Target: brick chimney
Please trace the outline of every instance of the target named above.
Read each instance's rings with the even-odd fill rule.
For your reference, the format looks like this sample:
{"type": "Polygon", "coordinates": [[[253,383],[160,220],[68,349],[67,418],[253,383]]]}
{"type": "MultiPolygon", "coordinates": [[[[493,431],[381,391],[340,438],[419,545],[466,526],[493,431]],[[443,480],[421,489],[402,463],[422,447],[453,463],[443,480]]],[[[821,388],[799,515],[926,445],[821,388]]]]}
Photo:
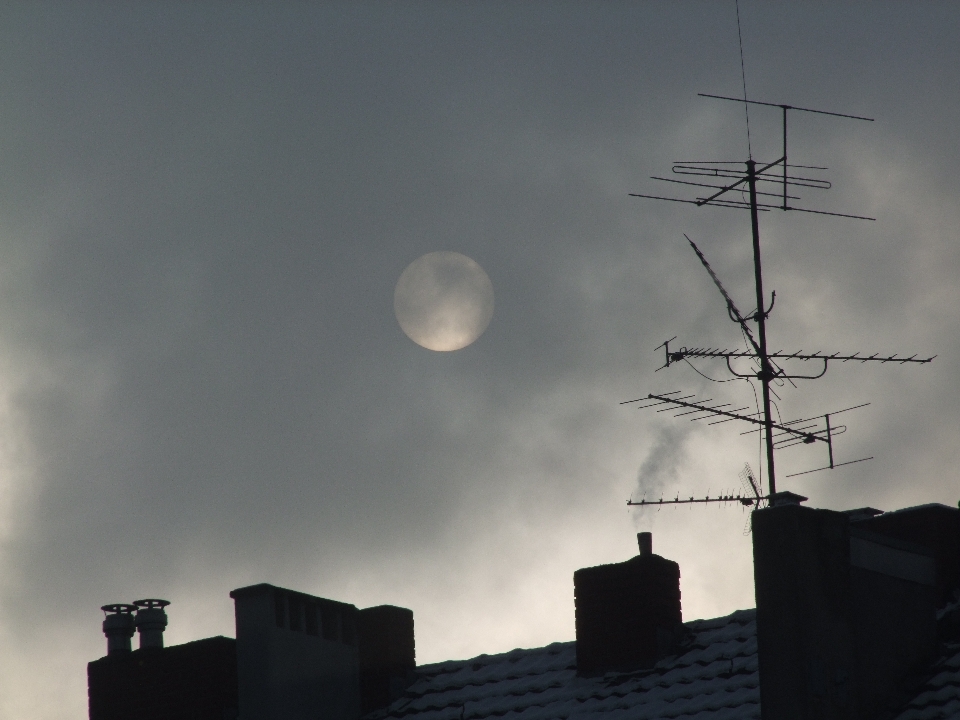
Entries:
{"type": "Polygon", "coordinates": [[[660,657],[670,654],[675,649],[682,623],[679,580],[679,564],[652,553],[652,537],[650,533],[638,533],[640,554],[625,562],[581,569],[574,573],[576,628],[577,674],[584,676],[596,675],[611,671],[620,671],[652,667],[660,657]]]}

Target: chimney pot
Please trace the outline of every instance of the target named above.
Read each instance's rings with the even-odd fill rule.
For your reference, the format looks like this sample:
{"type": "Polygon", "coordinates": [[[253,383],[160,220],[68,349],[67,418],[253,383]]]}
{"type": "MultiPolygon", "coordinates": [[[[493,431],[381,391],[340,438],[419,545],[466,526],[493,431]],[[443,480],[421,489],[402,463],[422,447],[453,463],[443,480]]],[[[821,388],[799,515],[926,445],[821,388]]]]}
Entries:
{"type": "Polygon", "coordinates": [[[134,633],[135,623],[133,613],[138,608],[134,605],[119,603],[102,606],[101,609],[106,613],[102,628],[107,640],[107,655],[111,656],[131,652],[131,639],[134,633]]]}
{"type": "Polygon", "coordinates": [[[133,602],[137,609],[135,624],[140,636],[140,649],[154,648],[163,649],[163,632],[167,625],[167,616],[163,608],[170,604],[168,600],[156,599],[144,599],[133,602]]]}
{"type": "Polygon", "coordinates": [[[639,553],[641,557],[652,555],[652,532],[639,532],[637,536],[639,548],[639,553]]]}
{"type": "Polygon", "coordinates": [[[808,498],[789,491],[780,491],[770,496],[770,506],[774,507],[779,506],[794,505],[798,506],[803,502],[807,501],[808,498]]]}

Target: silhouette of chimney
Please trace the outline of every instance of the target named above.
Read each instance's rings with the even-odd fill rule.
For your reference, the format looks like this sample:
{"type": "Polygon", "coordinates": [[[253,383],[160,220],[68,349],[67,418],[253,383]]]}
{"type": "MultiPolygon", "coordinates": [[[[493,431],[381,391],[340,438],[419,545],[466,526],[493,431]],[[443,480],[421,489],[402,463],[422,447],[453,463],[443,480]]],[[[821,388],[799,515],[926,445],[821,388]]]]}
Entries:
{"type": "Polygon", "coordinates": [[[933,518],[943,516],[943,527],[926,532],[952,538],[958,511],[947,508],[904,513],[883,523],[866,508],[850,514],[789,504],[777,504],[752,513],[752,524],[761,715],[764,720],[813,717],[848,718],[884,717],[905,702],[904,689],[935,655],[937,646],[937,579],[935,550],[879,532],[921,531],[933,518]]]}
{"type": "Polygon", "coordinates": [[[133,614],[138,608],[134,605],[120,603],[101,606],[101,610],[105,611],[105,618],[103,622],[103,632],[107,639],[107,655],[112,656],[131,652],[131,641],[135,628],[135,622],[133,614]]]}
{"type": "Polygon", "coordinates": [[[652,555],[652,532],[639,532],[637,535],[640,557],[652,555]]]}
{"type": "Polygon", "coordinates": [[[143,599],[133,602],[137,609],[135,624],[140,636],[140,649],[154,648],[163,649],[163,632],[167,625],[167,616],[163,608],[170,604],[168,600],[156,599],[143,599]]]}
{"type": "Polygon", "coordinates": [[[359,656],[361,703],[361,714],[365,715],[374,710],[385,706],[402,695],[413,679],[416,666],[415,655],[414,622],[412,610],[400,607],[385,605],[359,610],[359,656]]]}
{"type": "Polygon", "coordinates": [[[355,720],[360,717],[361,704],[359,658],[357,631],[359,610],[354,606],[266,584],[259,584],[233,590],[230,594],[235,604],[239,712],[241,719],[262,720],[306,720],[317,718],[328,720],[355,720]]]}
{"type": "Polygon", "coordinates": [[[653,553],[651,533],[638,533],[640,554],[625,562],[581,569],[574,573],[577,651],[577,671],[579,675],[595,675],[610,671],[620,671],[652,667],[659,658],[671,653],[676,646],[682,621],[678,564],[653,553]]]}

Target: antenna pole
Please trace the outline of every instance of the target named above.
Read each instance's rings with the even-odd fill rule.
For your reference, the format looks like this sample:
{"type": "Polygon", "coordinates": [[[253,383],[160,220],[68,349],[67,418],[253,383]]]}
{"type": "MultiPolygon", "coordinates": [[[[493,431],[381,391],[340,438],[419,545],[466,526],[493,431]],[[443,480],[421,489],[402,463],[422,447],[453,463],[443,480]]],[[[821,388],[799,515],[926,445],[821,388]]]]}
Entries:
{"type": "MultiPolygon", "coordinates": [[[[791,187],[824,190],[831,188],[831,183],[815,174],[828,168],[811,165],[793,165],[798,174],[791,174],[788,152],[788,111],[807,112],[866,121],[870,118],[747,99],[744,80],[744,98],[700,94],[705,97],[781,109],[783,155],[770,163],[758,163],[753,159],[748,121],[748,158],[745,172],[739,169],[744,163],[732,160],[700,161],[674,161],[673,174],[693,177],[689,179],[652,177],[657,180],[698,188],[699,197],[692,199],[631,193],[632,196],[707,206],[750,210],[755,274],[756,312],[747,316],[742,315],[696,244],[687,236],[691,246],[726,302],[729,319],[738,324],[747,344],[747,349],[727,349],[716,347],[669,347],[676,337],[660,345],[665,351],[664,368],[690,358],[724,359],[732,377],[761,381],[763,408],[745,415],[741,414],[748,407],[732,408],[730,403],[719,403],[711,399],[696,400],[694,395],[681,395],[679,390],[626,402],[650,401],[641,407],[662,406],[656,412],[676,411],[675,417],[686,416],[691,421],[715,418],[710,425],[737,420],[752,424],[765,444],[769,494],[764,499],[776,497],[775,449],[823,441],[828,445],[829,462],[827,466],[786,475],[790,477],[839,467],[873,458],[836,462],[832,445],[834,436],[844,433],[847,426],[834,424],[832,416],[844,410],[822,416],[826,430],[819,430],[820,417],[786,421],[779,417],[779,409],[771,402],[771,395],[779,398],[772,383],[802,379],[812,380],[824,376],[830,362],[927,364],[937,356],[926,357],[854,353],[843,355],[839,353],[769,350],[765,324],[773,309],[776,293],[772,293],[770,304],[766,304],[763,286],[758,212],[776,209],[869,220],[874,218],[797,207],[790,202],[802,199],[789,193],[791,187]],[[819,372],[789,372],[779,364],[783,361],[812,361],[819,372]],[[730,362],[739,358],[750,359],[751,365],[748,369],[737,363],[742,373],[730,362]],[[749,320],[757,323],[756,332],[748,324],[749,320]],[[758,183],[770,183],[759,190],[758,183]],[[760,194],[767,199],[759,203],[760,194]]],[[[719,501],[710,497],[677,499],[640,504],[670,504],[719,501]]]]}
{"type": "Polygon", "coordinates": [[[761,365],[759,376],[762,386],[763,410],[769,491],[772,496],[776,492],[774,454],[770,396],[770,383],[773,377],[772,367],[767,351],[765,320],[766,316],[762,277],[756,184],[757,178],[755,160],[747,160],[747,180],[749,189],[754,256],[757,310],[754,318],[758,325],[759,357],[761,365]]]}

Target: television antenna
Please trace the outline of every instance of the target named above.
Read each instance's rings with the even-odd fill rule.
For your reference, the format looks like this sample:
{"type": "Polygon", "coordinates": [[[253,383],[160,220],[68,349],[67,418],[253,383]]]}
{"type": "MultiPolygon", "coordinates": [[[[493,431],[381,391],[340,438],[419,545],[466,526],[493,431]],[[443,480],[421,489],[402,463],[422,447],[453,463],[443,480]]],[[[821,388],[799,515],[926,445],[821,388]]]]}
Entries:
{"type": "MultiPolygon", "coordinates": [[[[866,458],[842,462],[835,461],[834,438],[846,431],[846,426],[830,422],[836,415],[864,407],[867,403],[813,417],[776,422],[772,413],[771,384],[823,378],[832,362],[927,364],[936,356],[926,357],[853,353],[769,351],[767,322],[775,304],[776,292],[771,294],[769,306],[764,293],[758,213],[780,210],[872,221],[876,218],[795,206],[797,188],[828,190],[832,184],[821,176],[826,167],[795,164],[788,162],[788,115],[790,111],[865,121],[873,118],[781,104],[700,93],[700,97],[780,109],[782,116],[782,156],[771,162],[757,163],[750,152],[747,161],[674,161],[672,171],[678,178],[652,176],[654,180],[696,188],[700,194],[693,199],[637,193],[629,194],[633,197],[750,211],[756,310],[746,314],[741,312],[697,245],[687,236],[687,240],[723,297],[730,320],[738,325],[746,342],[746,349],[670,346],[676,337],[661,344],[665,354],[663,369],[690,358],[723,359],[732,378],[760,380],[762,404],[755,413],[746,412],[750,406],[738,407],[678,391],[654,394],[620,404],[641,403],[640,408],[658,407],[657,412],[674,411],[675,417],[688,416],[693,421],[708,419],[714,424],[736,420],[755,426],[743,434],[760,431],[765,446],[768,490],[766,495],[757,494],[750,502],[771,501],[778,495],[776,485],[775,450],[802,444],[826,444],[828,464],[788,476],[806,474],[872,459],[866,458]],[[792,361],[815,364],[812,372],[805,373],[788,372],[785,368],[792,361]],[[741,365],[745,359],[751,364],[747,372],[741,365]]],[[[627,502],[631,505],[708,503],[741,500],[742,495],[724,498],[680,498],[678,494],[673,500],[627,502]]]]}
{"type": "Polygon", "coordinates": [[[678,492],[674,498],[663,499],[662,493],[658,500],[647,500],[643,498],[639,501],[628,500],[628,506],[656,506],[690,504],[726,503],[738,503],[742,506],[760,508],[771,498],[764,495],[748,463],[745,463],[745,467],[739,474],[743,490],[730,492],[721,491],[719,495],[712,497],[708,493],[705,497],[697,498],[692,496],[681,498],[678,492]]]}

